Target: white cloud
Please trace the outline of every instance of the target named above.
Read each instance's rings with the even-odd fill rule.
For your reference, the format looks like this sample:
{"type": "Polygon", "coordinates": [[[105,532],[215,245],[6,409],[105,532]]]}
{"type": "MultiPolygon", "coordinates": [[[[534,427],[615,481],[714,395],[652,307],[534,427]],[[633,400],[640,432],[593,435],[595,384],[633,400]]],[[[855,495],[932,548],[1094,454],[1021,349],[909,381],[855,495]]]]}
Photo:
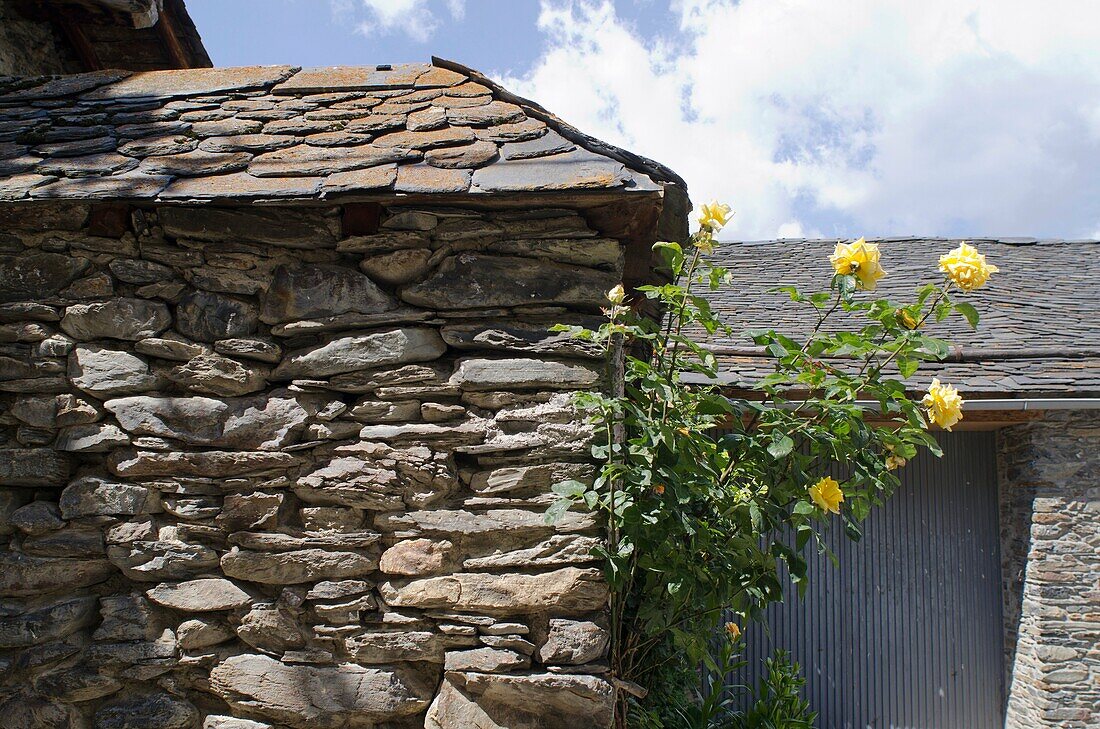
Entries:
{"type": "Polygon", "coordinates": [[[607,0],[543,0],[538,26],[547,39],[547,50],[528,73],[505,81],[518,92],[535,99],[585,131],[668,164],[687,179],[696,203],[718,197],[738,209],[730,236],[928,234],[1086,236],[1096,231],[1100,211],[1100,4],[1091,0],[778,0],[680,0],[673,5],[679,25],[664,38],[640,38],[607,0]]]}
{"type": "MultiPolygon", "coordinates": [[[[427,0],[359,0],[368,17],[357,24],[357,32],[366,36],[399,32],[404,34],[414,41],[422,43],[428,41],[439,26],[439,19],[427,0]]],[[[444,0],[451,19],[460,20],[465,16],[465,0],[444,0]]],[[[334,11],[348,14],[348,0],[332,0],[334,11]]]]}

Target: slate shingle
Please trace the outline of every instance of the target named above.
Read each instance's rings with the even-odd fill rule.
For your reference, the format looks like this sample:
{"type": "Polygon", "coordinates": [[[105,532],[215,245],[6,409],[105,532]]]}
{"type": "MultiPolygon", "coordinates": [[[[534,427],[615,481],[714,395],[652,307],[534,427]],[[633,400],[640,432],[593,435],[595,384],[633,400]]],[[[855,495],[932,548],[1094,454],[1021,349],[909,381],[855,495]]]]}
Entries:
{"type": "Polygon", "coordinates": [[[302,69],[286,66],[170,70],[139,73],[106,71],[74,76],[17,79],[0,86],[0,184],[5,202],[42,197],[159,200],[227,200],[335,196],[394,187],[396,192],[507,194],[546,191],[616,190],[628,195],[661,189],[657,183],[684,184],[672,171],[581,134],[535,104],[516,97],[474,71],[436,60],[433,64],[302,69]]]}

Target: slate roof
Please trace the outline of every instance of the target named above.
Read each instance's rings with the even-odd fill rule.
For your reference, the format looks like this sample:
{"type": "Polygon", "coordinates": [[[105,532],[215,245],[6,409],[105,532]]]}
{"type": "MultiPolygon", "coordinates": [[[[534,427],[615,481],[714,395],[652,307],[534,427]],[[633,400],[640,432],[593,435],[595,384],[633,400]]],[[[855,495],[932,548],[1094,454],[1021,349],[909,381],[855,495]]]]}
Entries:
{"type": "MultiPolygon", "coordinates": [[[[928,333],[946,339],[956,346],[949,362],[924,365],[913,379],[914,387],[923,388],[934,375],[955,383],[966,392],[988,396],[1100,395],[1100,241],[1012,239],[968,239],[1000,269],[985,288],[966,296],[983,316],[976,332],[959,317],[926,325],[928,333]]],[[[832,272],[828,259],[837,241],[832,239],[723,243],[711,260],[731,270],[733,285],[704,294],[729,317],[737,332],[761,326],[805,336],[814,324],[813,312],[790,305],[786,295],[767,292],[776,286],[794,284],[804,292],[826,289],[832,272]]],[[[920,284],[938,279],[937,258],[961,241],[935,238],[879,238],[886,275],[875,294],[902,302],[920,284]]],[[[742,385],[772,370],[767,359],[753,356],[753,342],[743,336],[733,339],[711,339],[707,342],[719,352],[726,383],[742,385]]]]}
{"type": "Polygon", "coordinates": [[[435,58],[432,64],[298,69],[290,66],[195,69],[146,72],[105,71],[50,78],[0,78],[0,200],[85,199],[180,202],[200,200],[234,201],[338,198],[395,193],[457,195],[607,191],[655,194],[663,183],[684,184],[670,169],[583,135],[534,103],[515,96],[473,70],[435,58]]]}

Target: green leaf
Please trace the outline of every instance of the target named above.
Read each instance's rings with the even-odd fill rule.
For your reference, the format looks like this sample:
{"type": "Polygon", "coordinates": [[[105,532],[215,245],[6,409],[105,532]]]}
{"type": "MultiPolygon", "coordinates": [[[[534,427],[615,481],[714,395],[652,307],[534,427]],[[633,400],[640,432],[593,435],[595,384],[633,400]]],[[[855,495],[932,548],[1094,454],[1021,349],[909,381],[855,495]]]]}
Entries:
{"type": "Polygon", "coordinates": [[[905,357],[899,356],[896,361],[900,373],[903,378],[909,378],[916,372],[919,366],[919,361],[915,358],[905,357]]]}
{"type": "Polygon", "coordinates": [[[785,434],[776,434],[772,442],[767,448],[768,453],[777,459],[789,455],[793,449],[795,444],[794,440],[785,434]]]}
{"type": "Polygon", "coordinates": [[[980,318],[977,309],[969,303],[965,302],[954,303],[954,309],[964,316],[964,317],[972,328],[976,329],[980,318]]]}
{"type": "Polygon", "coordinates": [[[567,480],[551,485],[551,491],[561,497],[566,498],[571,498],[580,497],[588,489],[587,485],[582,482],[575,480],[567,480]]]}
{"type": "Polygon", "coordinates": [[[674,242],[657,242],[652,246],[653,250],[658,252],[661,255],[665,265],[670,269],[674,276],[678,276],[683,272],[684,256],[683,251],[680,245],[674,242]]]}
{"type": "Polygon", "coordinates": [[[571,505],[571,501],[567,499],[559,499],[552,504],[546,511],[544,515],[544,520],[547,525],[554,525],[559,521],[571,505]]]}

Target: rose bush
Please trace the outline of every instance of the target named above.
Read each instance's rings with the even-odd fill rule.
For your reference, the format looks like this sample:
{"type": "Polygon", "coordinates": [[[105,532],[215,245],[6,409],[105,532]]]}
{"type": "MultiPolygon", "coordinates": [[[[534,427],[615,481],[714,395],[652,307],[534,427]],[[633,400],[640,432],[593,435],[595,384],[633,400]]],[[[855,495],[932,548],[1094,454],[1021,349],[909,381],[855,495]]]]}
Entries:
{"type": "MultiPolygon", "coordinates": [[[[781,566],[799,590],[807,579],[806,547],[825,549],[819,533],[834,520],[854,539],[861,537],[860,523],[900,485],[896,472],[922,448],[940,454],[929,427],[951,428],[962,418],[962,400],[955,389],[936,380],[920,402],[906,384],[923,361],[942,360],[949,344],[922,331],[927,321],[959,314],[976,327],[977,309],[953,295],[981,287],[997,269],[966,243],[941,257],[942,281],[921,286],[907,304],[867,297],[884,275],[879,246],[863,239],[838,243],[831,260],[822,262],[824,291],[804,292],[787,285],[776,290],[813,318],[809,335],[800,339],[765,327],[748,333],[775,370],[752,386],[751,395],[731,399],[716,383],[718,376],[719,363],[704,341],[685,330],[729,337],[733,330],[698,292],[728,284],[726,271],[708,261],[717,233],[732,215],[727,205],[704,205],[697,232],[686,243],[659,243],[669,282],[638,287],[630,296],[620,285],[609,292],[605,323],[597,329],[563,326],[556,328],[603,346],[617,391],[582,393],[575,399],[602,434],[591,453],[603,464],[591,485],[572,480],[554,485],[559,498],[546,513],[551,522],[571,507],[596,511],[606,522],[608,539],[601,551],[610,588],[611,670],[621,696],[616,712],[617,727],[708,727],[735,720],[721,690],[699,692],[698,666],[703,663],[719,680],[736,662],[740,636],[768,603],[785,598],[781,566]],[[660,306],[660,320],[636,313],[633,305],[645,297],[660,306]],[[719,624],[729,612],[737,616],[715,648],[719,624]]],[[[808,725],[802,717],[789,726],[808,725]]]]}

